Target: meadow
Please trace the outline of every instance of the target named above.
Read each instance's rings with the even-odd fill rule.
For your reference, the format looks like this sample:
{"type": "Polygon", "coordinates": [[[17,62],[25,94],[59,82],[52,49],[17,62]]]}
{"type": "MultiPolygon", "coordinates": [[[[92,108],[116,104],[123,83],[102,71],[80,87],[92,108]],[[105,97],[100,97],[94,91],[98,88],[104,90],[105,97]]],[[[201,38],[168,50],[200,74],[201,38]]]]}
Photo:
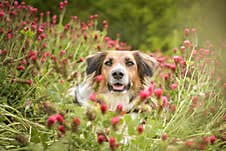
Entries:
{"type": "MultiPolygon", "coordinates": [[[[159,51],[155,53],[148,51],[144,51],[157,59],[159,66],[148,87],[140,92],[136,105],[140,110],[135,117],[123,111],[123,106],[119,104],[115,112],[109,111],[107,105],[97,103],[98,96],[92,95],[89,102],[93,107],[87,109],[78,105],[68,93],[68,89],[83,81],[85,76],[86,56],[105,50],[113,50],[117,51],[130,50],[132,46],[120,41],[120,37],[113,39],[108,36],[108,21],[98,19],[98,14],[90,15],[88,21],[84,22],[76,16],[72,16],[68,23],[63,24],[66,6],[70,5],[66,0],[59,3],[60,15],[55,15],[51,12],[40,13],[37,8],[22,3],[4,1],[0,2],[0,150],[30,150],[34,151],[49,150],[125,150],[133,151],[138,150],[167,150],[171,151],[178,150],[226,150],[226,108],[225,95],[226,83],[219,76],[219,69],[224,69],[220,58],[221,54],[215,51],[216,47],[210,42],[200,45],[198,31],[194,28],[181,30],[185,38],[180,40],[173,50],[169,50],[172,55],[166,55],[159,51]]],[[[101,78],[97,78],[96,87],[101,78]]]]}

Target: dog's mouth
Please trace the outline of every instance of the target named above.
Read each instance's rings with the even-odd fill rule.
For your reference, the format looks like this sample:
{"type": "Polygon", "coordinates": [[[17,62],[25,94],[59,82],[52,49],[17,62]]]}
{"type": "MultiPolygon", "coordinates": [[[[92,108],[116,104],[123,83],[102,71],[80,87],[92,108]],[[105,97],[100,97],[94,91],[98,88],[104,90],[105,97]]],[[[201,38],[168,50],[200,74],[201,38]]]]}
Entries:
{"type": "Polygon", "coordinates": [[[113,84],[108,83],[108,87],[109,91],[117,92],[121,92],[129,90],[130,86],[130,83],[126,85],[118,82],[117,83],[113,83],[113,84]]]}

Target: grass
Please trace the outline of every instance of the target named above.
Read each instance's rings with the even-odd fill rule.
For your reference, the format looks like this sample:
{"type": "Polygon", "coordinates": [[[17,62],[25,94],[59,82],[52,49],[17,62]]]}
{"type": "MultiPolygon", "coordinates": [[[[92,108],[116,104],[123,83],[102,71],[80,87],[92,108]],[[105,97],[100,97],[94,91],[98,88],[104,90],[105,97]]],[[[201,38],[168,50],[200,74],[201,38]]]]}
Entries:
{"type": "Polygon", "coordinates": [[[215,68],[218,55],[214,48],[198,46],[198,37],[196,32],[186,30],[185,40],[180,48],[171,56],[165,56],[159,52],[154,55],[159,62],[159,68],[148,87],[145,91],[149,91],[147,98],[142,101],[141,97],[137,100],[140,110],[135,119],[128,113],[107,111],[103,114],[98,103],[90,101],[93,107],[88,109],[78,106],[71,97],[67,95],[68,89],[84,79],[85,63],[85,57],[96,52],[109,49],[122,50],[131,48],[118,39],[113,40],[107,36],[107,23],[104,21],[102,30],[97,29],[98,15],[93,15],[88,22],[82,22],[74,15],[67,25],[62,24],[65,11],[64,3],[61,16],[48,15],[49,13],[39,15],[36,9],[23,3],[19,4],[5,1],[0,3],[0,71],[0,150],[221,150],[225,149],[225,103],[223,81],[216,78],[218,74],[215,68]],[[111,122],[115,118],[115,125],[111,122]],[[157,94],[157,89],[162,92],[157,94]]]}

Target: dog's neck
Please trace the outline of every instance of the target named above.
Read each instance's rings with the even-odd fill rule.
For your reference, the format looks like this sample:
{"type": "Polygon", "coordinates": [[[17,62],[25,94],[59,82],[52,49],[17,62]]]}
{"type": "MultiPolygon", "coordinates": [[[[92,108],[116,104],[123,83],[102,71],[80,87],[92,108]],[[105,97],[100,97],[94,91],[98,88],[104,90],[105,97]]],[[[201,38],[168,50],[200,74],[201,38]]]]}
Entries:
{"type": "Polygon", "coordinates": [[[104,100],[105,102],[108,106],[109,110],[114,111],[115,111],[118,105],[121,104],[123,106],[123,110],[125,111],[129,111],[133,107],[134,103],[133,101],[134,97],[132,93],[128,91],[129,92],[122,93],[112,92],[102,93],[103,97],[104,95],[104,100]]]}
{"type": "MultiPolygon", "coordinates": [[[[97,95],[99,95],[103,96],[104,101],[107,105],[109,110],[114,111],[116,110],[118,104],[119,104],[123,105],[123,110],[125,111],[129,111],[134,105],[135,94],[136,93],[131,90],[123,93],[111,92],[107,91],[103,92],[97,92],[97,95]]],[[[80,105],[85,106],[89,106],[91,102],[89,102],[90,100],[90,95],[95,92],[94,91],[92,86],[91,83],[90,83],[86,81],[86,82],[83,83],[77,86],[78,87],[71,88],[69,94],[73,96],[80,105]]]]}

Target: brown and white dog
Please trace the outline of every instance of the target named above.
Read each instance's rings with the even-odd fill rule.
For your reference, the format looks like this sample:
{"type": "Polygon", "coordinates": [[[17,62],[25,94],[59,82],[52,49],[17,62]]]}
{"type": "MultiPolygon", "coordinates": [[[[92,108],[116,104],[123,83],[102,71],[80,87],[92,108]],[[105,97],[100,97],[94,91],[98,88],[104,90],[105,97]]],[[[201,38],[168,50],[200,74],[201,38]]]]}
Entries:
{"type": "Polygon", "coordinates": [[[86,61],[87,63],[86,73],[87,77],[84,82],[71,90],[77,101],[81,105],[85,106],[89,106],[89,95],[94,92],[93,87],[95,76],[102,74],[103,78],[99,84],[98,91],[95,93],[103,95],[106,99],[105,102],[108,106],[110,110],[115,110],[119,103],[123,105],[123,111],[129,111],[134,105],[134,101],[137,97],[139,95],[139,91],[145,87],[145,81],[152,76],[155,70],[157,65],[157,61],[152,57],[146,54],[142,53],[138,51],[106,51],[102,52],[99,52],[93,55],[87,57],[86,61]]]}

